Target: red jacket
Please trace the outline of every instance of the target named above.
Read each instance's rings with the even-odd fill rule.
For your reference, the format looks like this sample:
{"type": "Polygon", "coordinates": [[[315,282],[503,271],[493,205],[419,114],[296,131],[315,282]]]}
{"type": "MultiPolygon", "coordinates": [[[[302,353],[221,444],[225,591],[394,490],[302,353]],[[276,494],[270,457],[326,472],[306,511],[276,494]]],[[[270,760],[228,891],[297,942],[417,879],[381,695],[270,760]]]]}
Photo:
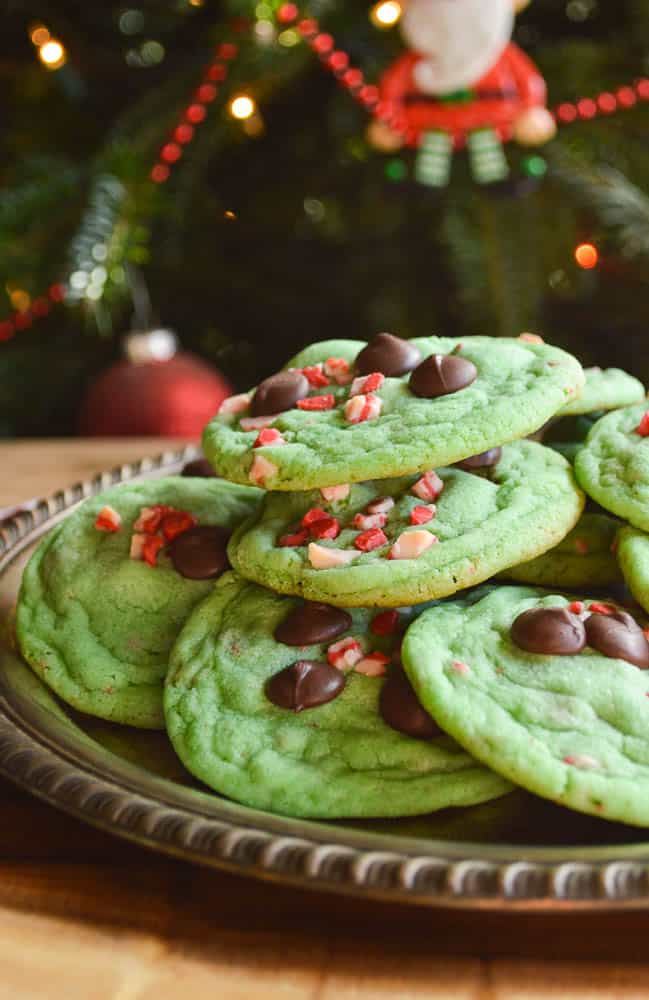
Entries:
{"type": "Polygon", "coordinates": [[[409,130],[408,145],[417,146],[421,132],[438,129],[451,134],[457,149],[465,145],[467,133],[483,127],[493,127],[504,141],[511,139],[514,122],[525,109],[546,104],[547,93],[545,81],[534,63],[513,43],[509,43],[496,64],[471,88],[474,97],[470,101],[460,97],[456,100],[423,94],[414,82],[413,71],[416,64],[425,59],[425,55],[415,52],[406,52],[383,75],[380,85],[381,100],[392,104],[399,120],[409,130]]]}

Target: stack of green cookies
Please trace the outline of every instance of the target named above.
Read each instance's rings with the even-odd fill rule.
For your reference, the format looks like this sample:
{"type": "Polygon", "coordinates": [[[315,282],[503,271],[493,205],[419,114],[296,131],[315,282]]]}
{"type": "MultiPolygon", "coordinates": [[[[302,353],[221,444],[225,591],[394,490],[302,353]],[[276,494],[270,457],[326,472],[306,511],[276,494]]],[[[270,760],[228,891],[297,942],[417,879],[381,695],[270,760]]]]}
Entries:
{"type": "Polygon", "coordinates": [[[62,698],[81,710],[126,724],[165,728],[187,770],[220,793],[251,806],[295,816],[324,817],[406,816],[486,801],[510,791],[512,781],[573,808],[631,822],[649,823],[642,781],[649,781],[649,738],[641,731],[649,705],[649,643],[635,618],[613,601],[564,596],[562,592],[619,582],[615,545],[630,586],[640,601],[649,599],[649,538],[619,525],[619,516],[649,530],[649,458],[643,487],[641,459],[630,455],[643,410],[644,387],[622,371],[583,371],[575,358],[529,334],[517,339],[430,337],[407,341],[382,333],[369,343],[334,340],[309,347],[251,392],[228,399],[204,433],[204,452],[225,479],[171,478],[118,488],[83,505],[44,541],[26,570],[17,616],[19,641],[26,660],[62,698]],[[573,450],[580,485],[606,509],[584,512],[585,497],[563,452],[577,418],[612,409],[573,450]],[[558,593],[497,583],[502,578],[554,588],[558,593]],[[553,447],[528,439],[544,430],[553,447]],[[629,437],[628,455],[615,435],[629,437]]]}

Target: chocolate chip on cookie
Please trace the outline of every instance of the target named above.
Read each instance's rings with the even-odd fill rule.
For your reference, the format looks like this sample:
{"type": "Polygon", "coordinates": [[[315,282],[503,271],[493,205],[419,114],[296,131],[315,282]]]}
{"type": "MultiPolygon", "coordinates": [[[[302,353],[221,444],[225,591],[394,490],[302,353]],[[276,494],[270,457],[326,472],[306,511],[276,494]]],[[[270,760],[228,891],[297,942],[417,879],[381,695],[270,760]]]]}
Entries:
{"type": "Polygon", "coordinates": [[[282,371],[264,380],[258,387],[252,399],[250,406],[251,417],[257,417],[273,415],[292,409],[298,401],[308,396],[310,388],[308,380],[300,371],[282,371]]]}
{"type": "Polygon", "coordinates": [[[523,612],[514,621],[511,628],[511,638],[518,647],[529,652],[554,655],[575,655],[586,647],[586,631],[583,623],[578,616],[563,608],[537,608],[523,612]]]}
{"type": "Polygon", "coordinates": [[[607,656],[627,661],[643,669],[649,668],[649,644],[643,630],[633,617],[626,612],[619,610],[608,614],[593,613],[585,620],[585,629],[588,645],[607,656]]]}
{"type": "Polygon", "coordinates": [[[355,365],[356,372],[361,375],[379,372],[388,377],[395,377],[403,375],[413,370],[419,363],[421,359],[420,351],[408,341],[388,333],[378,333],[360,352],[356,358],[355,365]]]}
{"type": "Polygon", "coordinates": [[[328,643],[352,627],[352,618],[347,612],[323,603],[307,602],[293,609],[275,630],[274,637],[277,641],[290,646],[306,646],[322,643],[328,643]]]}
{"type": "Polygon", "coordinates": [[[269,700],[278,707],[290,709],[298,713],[305,709],[316,707],[331,701],[337,697],[345,687],[346,679],[344,674],[324,661],[300,660],[270,677],[265,686],[265,691],[269,700]]]}
{"type": "Polygon", "coordinates": [[[415,369],[410,377],[409,386],[414,395],[424,398],[435,398],[457,392],[467,387],[474,382],[478,374],[476,366],[467,359],[454,355],[433,354],[427,358],[415,369]]]}
{"type": "Polygon", "coordinates": [[[226,548],[230,536],[227,531],[217,526],[204,525],[192,528],[177,536],[169,546],[169,554],[175,570],[187,579],[201,580],[216,578],[228,567],[226,548]]]}
{"type": "Polygon", "coordinates": [[[380,714],[388,726],[404,734],[417,739],[428,740],[440,735],[442,731],[421,705],[406,675],[400,670],[394,670],[389,676],[381,691],[379,705],[380,714]]]}

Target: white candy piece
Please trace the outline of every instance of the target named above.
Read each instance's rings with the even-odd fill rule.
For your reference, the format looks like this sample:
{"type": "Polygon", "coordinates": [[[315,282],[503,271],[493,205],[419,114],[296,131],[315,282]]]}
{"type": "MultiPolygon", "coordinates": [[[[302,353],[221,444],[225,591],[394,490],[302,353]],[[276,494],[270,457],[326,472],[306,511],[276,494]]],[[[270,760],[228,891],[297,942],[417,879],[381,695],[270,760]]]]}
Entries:
{"type": "Polygon", "coordinates": [[[281,414],[276,414],[252,418],[242,418],[240,421],[240,426],[241,430],[246,431],[260,430],[269,427],[281,414]]]}
{"type": "Polygon", "coordinates": [[[353,380],[353,374],[351,371],[349,362],[341,358],[330,358],[325,361],[323,366],[325,374],[334,380],[338,385],[343,386],[347,385],[353,380]]]}
{"type": "Polygon", "coordinates": [[[343,550],[323,547],[315,543],[310,543],[308,547],[308,559],[314,569],[324,569],[333,568],[349,564],[361,555],[360,551],[343,550]]]}
{"type": "Polygon", "coordinates": [[[424,501],[433,501],[437,499],[443,490],[444,486],[443,481],[434,470],[430,470],[423,475],[414,485],[410,491],[424,501]]]}
{"type": "Polygon", "coordinates": [[[130,552],[129,554],[131,559],[136,560],[142,560],[144,545],[148,537],[146,534],[140,533],[134,533],[131,539],[130,552]]]}
{"type": "Polygon", "coordinates": [[[346,671],[351,669],[362,660],[363,656],[362,646],[359,640],[351,637],[348,637],[330,645],[327,650],[327,658],[329,662],[339,670],[346,671]]]}
{"type": "Polygon", "coordinates": [[[389,511],[395,506],[395,500],[391,497],[388,496],[384,497],[380,497],[368,504],[366,508],[369,514],[386,513],[389,511]]]}
{"type": "Polygon", "coordinates": [[[355,664],[355,671],[369,677],[375,677],[384,676],[387,672],[387,659],[381,654],[376,655],[370,654],[355,664]]]}
{"type": "Polygon", "coordinates": [[[249,472],[249,480],[257,485],[263,485],[266,479],[273,477],[278,472],[278,467],[259,454],[257,454],[254,459],[249,472]]]}
{"type": "Polygon", "coordinates": [[[369,530],[375,528],[384,528],[387,518],[385,514],[379,513],[366,515],[359,513],[353,518],[353,526],[362,531],[369,530]]]}
{"type": "Polygon", "coordinates": [[[360,395],[352,396],[345,405],[344,411],[345,417],[348,422],[353,424],[376,418],[380,415],[382,408],[382,401],[379,397],[369,394],[362,394],[360,395]]]}
{"type": "Polygon", "coordinates": [[[577,754],[569,756],[563,758],[563,762],[581,769],[588,770],[598,770],[602,768],[600,762],[591,756],[586,754],[577,754]]]}
{"type": "Polygon", "coordinates": [[[250,401],[250,394],[243,393],[229,397],[223,401],[218,411],[218,415],[234,415],[243,412],[248,408],[250,401]]]}
{"type": "Polygon", "coordinates": [[[374,376],[370,375],[363,375],[354,379],[351,385],[350,392],[350,396],[362,394],[367,391],[374,391],[379,388],[380,388],[384,381],[384,376],[380,373],[374,373],[379,376],[377,385],[374,385],[373,389],[366,388],[366,382],[374,376]]]}
{"type": "Polygon", "coordinates": [[[320,492],[324,500],[328,502],[332,502],[345,499],[349,496],[350,490],[350,484],[339,484],[341,485],[321,488],[320,492]]]}
{"type": "Polygon", "coordinates": [[[389,558],[394,559],[412,559],[417,558],[425,551],[433,545],[438,543],[438,538],[430,532],[424,530],[404,531],[397,539],[390,550],[389,554],[389,558]]]}

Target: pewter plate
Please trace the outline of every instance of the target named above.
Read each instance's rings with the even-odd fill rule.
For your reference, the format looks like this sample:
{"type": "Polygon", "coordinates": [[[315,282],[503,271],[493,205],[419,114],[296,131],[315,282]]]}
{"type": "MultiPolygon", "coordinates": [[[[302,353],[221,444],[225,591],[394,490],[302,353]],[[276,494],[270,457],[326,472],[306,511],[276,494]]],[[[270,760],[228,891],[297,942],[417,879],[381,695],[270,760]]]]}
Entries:
{"type": "Polygon", "coordinates": [[[240,806],[209,791],[183,769],[164,734],[137,731],[83,716],[60,702],[23,663],[13,648],[11,618],[23,567],[38,541],[82,500],[116,483],[177,472],[196,452],[188,448],[117,469],[63,491],[0,524],[0,772],[40,798],[100,828],[153,849],[202,864],[304,887],[401,902],[485,909],[569,910],[644,907],[649,905],[649,832],[568,811],[520,791],[483,806],[445,811],[417,819],[328,823],[293,820],[240,806]]]}

